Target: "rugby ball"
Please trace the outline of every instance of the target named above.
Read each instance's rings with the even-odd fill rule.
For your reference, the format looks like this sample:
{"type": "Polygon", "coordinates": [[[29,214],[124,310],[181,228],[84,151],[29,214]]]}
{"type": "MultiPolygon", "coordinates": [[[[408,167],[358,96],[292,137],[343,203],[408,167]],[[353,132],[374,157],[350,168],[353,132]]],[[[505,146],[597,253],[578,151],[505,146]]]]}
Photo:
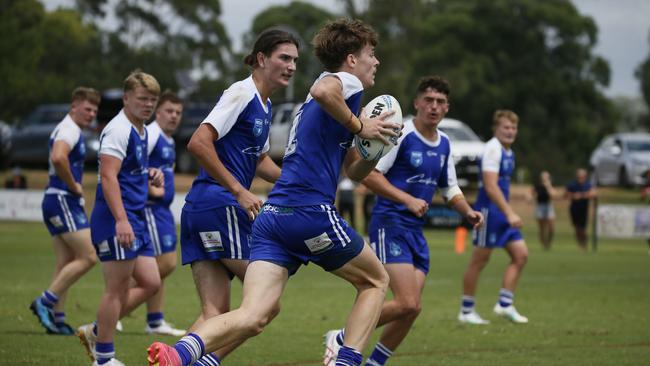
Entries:
{"type": "MultiPolygon", "coordinates": [[[[396,123],[402,126],[402,112],[398,101],[392,95],[381,95],[370,101],[364,108],[365,117],[376,118],[384,112],[391,111],[395,112],[394,114],[385,119],[385,121],[396,123]]],[[[366,139],[356,135],[354,140],[355,146],[363,160],[377,160],[384,156],[394,147],[397,142],[398,137],[389,137],[390,144],[385,146],[382,141],[375,139],[366,139]]],[[[394,130],[399,134],[401,127],[394,130]]]]}

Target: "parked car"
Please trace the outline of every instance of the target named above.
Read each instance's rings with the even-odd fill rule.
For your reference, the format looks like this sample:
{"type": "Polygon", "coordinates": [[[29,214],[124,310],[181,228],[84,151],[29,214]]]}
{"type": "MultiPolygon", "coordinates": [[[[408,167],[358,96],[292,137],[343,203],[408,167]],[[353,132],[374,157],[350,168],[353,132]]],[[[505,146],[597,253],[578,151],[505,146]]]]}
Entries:
{"type": "Polygon", "coordinates": [[[283,158],[289,135],[294,119],[302,104],[303,103],[295,103],[287,102],[273,106],[273,119],[269,133],[269,140],[270,148],[268,154],[275,161],[280,162],[283,158]]]}
{"type": "Polygon", "coordinates": [[[5,122],[0,120],[0,170],[8,167],[10,158],[11,146],[11,127],[5,122]]]}
{"type": "MultiPolygon", "coordinates": [[[[65,117],[70,108],[70,104],[43,104],[38,107],[26,117],[15,125],[12,131],[11,155],[10,159],[13,165],[40,167],[47,167],[49,156],[49,136],[59,122],[65,117]]],[[[83,131],[87,150],[86,157],[86,163],[97,165],[97,154],[99,147],[99,135],[103,127],[122,109],[122,91],[118,89],[112,89],[103,92],[96,119],[91,126],[83,131]]]]}
{"type": "MultiPolygon", "coordinates": [[[[45,104],[39,106],[24,119],[17,124],[12,131],[11,156],[11,161],[13,165],[37,167],[44,168],[48,166],[49,152],[49,138],[51,133],[59,122],[61,122],[69,110],[69,104],[45,104]]],[[[83,131],[87,150],[86,161],[96,163],[97,153],[99,146],[98,133],[91,128],[83,131]]]]}
{"type": "Polygon", "coordinates": [[[650,133],[616,133],[605,137],[598,146],[592,153],[590,159],[590,167],[592,171],[595,183],[599,185],[618,185],[622,186],[641,185],[645,183],[645,172],[650,169],[650,133]]]}
{"type": "Polygon", "coordinates": [[[194,157],[187,151],[187,144],[200,123],[208,116],[214,105],[210,103],[196,102],[189,102],[184,104],[183,113],[181,123],[174,136],[176,147],[176,171],[183,173],[189,173],[198,171],[198,163],[194,157]]]}

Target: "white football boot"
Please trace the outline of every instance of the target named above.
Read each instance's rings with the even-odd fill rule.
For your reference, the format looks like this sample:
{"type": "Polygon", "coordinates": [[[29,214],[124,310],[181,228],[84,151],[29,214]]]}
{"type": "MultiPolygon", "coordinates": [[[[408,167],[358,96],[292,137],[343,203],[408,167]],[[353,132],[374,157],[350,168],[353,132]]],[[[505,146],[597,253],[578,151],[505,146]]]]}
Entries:
{"type": "Polygon", "coordinates": [[[151,328],[148,324],[145,328],[145,333],[148,334],[171,335],[172,336],[182,336],[186,334],[186,330],[180,329],[176,329],[169,323],[163,320],[160,325],[151,328]]]}
{"type": "Polygon", "coordinates": [[[489,324],[490,322],[489,321],[482,318],[481,317],[476,311],[472,310],[471,312],[467,313],[460,312],[458,316],[458,321],[465,324],[480,325],[489,324]]]}
{"type": "Polygon", "coordinates": [[[94,323],[89,323],[91,324],[82,325],[77,328],[76,334],[84,348],[85,348],[88,355],[92,361],[96,361],[96,353],[95,348],[97,340],[97,336],[93,332],[94,323]]]}
{"type": "Polygon", "coordinates": [[[501,316],[515,323],[523,324],[528,322],[528,318],[519,314],[513,305],[508,306],[503,308],[498,302],[493,310],[496,315],[501,316]]]}
{"type": "Polygon", "coordinates": [[[325,351],[323,357],[323,366],[335,366],[338,354],[341,347],[337,341],[337,337],[341,330],[338,330],[331,330],[327,332],[324,336],[325,340],[324,343],[325,347],[325,351]]]}

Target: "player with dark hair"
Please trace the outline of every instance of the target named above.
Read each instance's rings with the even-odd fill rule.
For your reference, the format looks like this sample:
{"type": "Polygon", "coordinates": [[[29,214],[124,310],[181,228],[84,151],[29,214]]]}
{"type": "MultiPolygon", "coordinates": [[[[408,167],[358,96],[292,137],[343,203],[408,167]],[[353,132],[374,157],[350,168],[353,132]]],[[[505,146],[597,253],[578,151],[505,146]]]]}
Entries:
{"type": "MultiPolygon", "coordinates": [[[[409,332],[421,310],[421,297],[429,267],[429,249],[422,230],[423,218],[436,191],[440,192],[446,202],[470,223],[476,227],[482,224],[482,215],[471,208],[458,186],[449,137],[437,127],[448,111],[450,90],[447,80],[437,76],[430,76],[421,79],[416,91],[414,103],[416,114],[412,122],[407,122],[398,141],[398,145],[380,160],[375,169],[362,182],[378,196],[370,221],[369,230],[371,244],[390,277],[390,287],[394,298],[384,303],[377,327],[384,326],[381,336],[372,353],[366,362],[366,366],[377,366],[384,365],[409,332]]],[[[324,365],[334,365],[334,359],[342,343],[341,330],[327,331],[324,365]]]]}
{"type": "MultiPolygon", "coordinates": [[[[360,353],[377,321],[389,279],[380,262],[363,240],[338,214],[333,205],[341,166],[345,164],[347,174],[351,179],[360,180],[374,168],[376,161],[362,161],[354,149],[350,149],[355,133],[365,138],[378,138],[388,144],[385,135],[397,136],[392,129],[400,126],[383,121],[387,114],[376,118],[358,117],[363,89],[372,86],[378,62],[374,55],[374,47],[377,43],[375,31],[359,21],[339,20],[327,24],[318,32],[314,40],[316,54],[327,69],[316,81],[294,121],[285,153],[282,172],[265,205],[253,204],[244,207],[251,217],[258,216],[253,225],[250,260],[244,281],[244,297],[240,308],[207,320],[172,347],[158,342],[149,346],[149,365],[191,365],[204,354],[257,335],[279,313],[279,301],[290,275],[294,274],[303,263],[312,262],[352,283],[358,289],[357,297],[346,328],[345,344],[339,353],[339,365],[358,365],[362,362],[360,353]]],[[[212,237],[205,245],[216,247],[226,244],[212,237]]]]}

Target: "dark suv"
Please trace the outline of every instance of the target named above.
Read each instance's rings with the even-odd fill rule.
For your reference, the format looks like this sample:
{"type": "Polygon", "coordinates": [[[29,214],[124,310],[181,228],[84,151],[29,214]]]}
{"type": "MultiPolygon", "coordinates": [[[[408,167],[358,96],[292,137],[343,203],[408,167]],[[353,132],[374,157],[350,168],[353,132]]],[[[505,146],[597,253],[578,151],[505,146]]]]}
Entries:
{"type": "Polygon", "coordinates": [[[174,135],[176,146],[176,169],[178,172],[187,173],[198,171],[198,163],[194,157],[188,152],[186,146],[194,132],[202,121],[208,116],[213,107],[213,104],[201,102],[187,102],[184,105],[181,123],[174,135]]]}
{"type": "MultiPolygon", "coordinates": [[[[49,158],[49,136],[59,122],[61,122],[69,111],[70,104],[44,104],[39,106],[24,119],[14,126],[12,133],[11,150],[10,159],[13,165],[37,167],[47,167],[49,158]]],[[[97,119],[91,126],[83,131],[87,150],[86,163],[96,164],[99,145],[99,134],[101,130],[122,108],[122,95],[121,90],[109,90],[102,93],[102,99],[98,108],[97,119]]]]}
{"type": "MultiPolygon", "coordinates": [[[[56,125],[63,120],[69,110],[69,104],[47,104],[39,106],[17,125],[14,128],[12,132],[11,157],[12,164],[16,165],[36,167],[42,168],[47,167],[49,156],[49,138],[56,125]]],[[[97,133],[91,129],[87,129],[83,131],[87,149],[86,162],[92,162],[96,161],[99,144],[97,133]]]]}

